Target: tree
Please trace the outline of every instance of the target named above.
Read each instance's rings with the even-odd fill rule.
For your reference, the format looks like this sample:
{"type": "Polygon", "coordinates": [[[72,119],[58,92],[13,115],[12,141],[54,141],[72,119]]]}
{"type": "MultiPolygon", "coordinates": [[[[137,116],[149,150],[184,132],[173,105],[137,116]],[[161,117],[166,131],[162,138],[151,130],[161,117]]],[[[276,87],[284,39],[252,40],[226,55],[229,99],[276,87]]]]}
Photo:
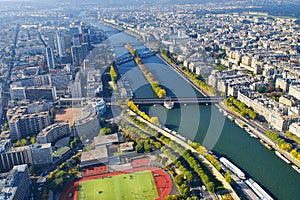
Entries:
{"type": "Polygon", "coordinates": [[[79,140],[76,136],[70,143],[70,148],[73,149],[77,146],[79,140]]]}
{"type": "Polygon", "coordinates": [[[230,184],[234,183],[233,182],[233,180],[229,171],[226,171],[226,173],[224,175],[225,180],[230,184]]]}
{"type": "Polygon", "coordinates": [[[109,127],[105,127],[101,129],[99,133],[99,135],[107,135],[112,133],[113,132],[111,128],[109,127]]]}
{"type": "Polygon", "coordinates": [[[150,120],[150,122],[156,125],[159,125],[160,124],[159,121],[158,117],[151,117],[150,120]]]}
{"type": "Polygon", "coordinates": [[[9,130],[9,126],[8,123],[5,123],[2,128],[2,131],[8,131],[9,130]]]}
{"type": "Polygon", "coordinates": [[[144,151],[145,153],[149,153],[150,152],[152,148],[151,144],[147,143],[149,142],[144,142],[144,151]]]}
{"type": "Polygon", "coordinates": [[[206,187],[208,191],[213,192],[214,192],[215,188],[214,187],[214,183],[212,182],[210,182],[206,184],[206,187]]]}
{"type": "Polygon", "coordinates": [[[175,176],[174,180],[175,184],[180,185],[184,182],[184,175],[182,174],[177,174],[179,175],[175,176]]]}
{"type": "Polygon", "coordinates": [[[182,195],[186,197],[190,196],[189,195],[189,189],[185,183],[182,183],[184,184],[180,185],[179,189],[182,195]]]}
{"type": "Polygon", "coordinates": [[[143,153],[144,149],[143,150],[144,147],[143,142],[139,141],[136,146],[135,148],[136,148],[137,153],[143,153]]]}
{"type": "Polygon", "coordinates": [[[56,186],[57,190],[58,189],[62,187],[64,182],[63,178],[58,178],[54,180],[54,182],[56,186]]]}
{"type": "Polygon", "coordinates": [[[36,142],[36,136],[34,136],[30,138],[30,140],[31,144],[35,144],[36,142]]]}

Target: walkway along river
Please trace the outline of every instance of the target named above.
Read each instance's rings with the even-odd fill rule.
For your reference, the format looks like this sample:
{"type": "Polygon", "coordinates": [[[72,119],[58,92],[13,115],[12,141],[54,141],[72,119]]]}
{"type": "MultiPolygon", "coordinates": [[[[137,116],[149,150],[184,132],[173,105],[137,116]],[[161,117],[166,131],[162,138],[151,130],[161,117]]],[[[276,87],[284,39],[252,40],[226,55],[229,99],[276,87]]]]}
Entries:
{"type": "MultiPolygon", "coordinates": [[[[161,122],[164,122],[165,126],[180,133],[188,139],[199,142],[211,149],[219,155],[223,155],[233,161],[233,162],[267,190],[273,196],[279,199],[288,200],[300,199],[300,175],[288,165],[276,156],[273,151],[270,151],[259,143],[258,139],[252,138],[242,129],[233,122],[223,116],[215,106],[181,105],[171,110],[167,110],[161,106],[140,106],[140,109],[159,117],[161,122]],[[208,135],[216,139],[216,144],[213,146],[206,145],[208,135]]],[[[192,95],[201,95],[194,91],[187,82],[161,60],[158,57],[154,56],[143,59],[143,63],[147,66],[154,76],[166,89],[168,95],[175,94],[179,97],[188,97],[192,95]]],[[[130,84],[137,98],[154,97],[153,91],[142,74],[133,61],[120,65],[120,71],[130,84]]],[[[109,39],[112,45],[116,45],[115,50],[116,57],[127,53],[127,49],[119,44],[124,44],[128,42],[132,44],[138,44],[137,39],[123,32],[111,35],[109,39]]],[[[112,28],[97,22],[91,22],[98,27],[106,31],[112,31],[112,28]]],[[[137,49],[146,49],[142,43],[141,45],[133,45],[137,49]]]]}

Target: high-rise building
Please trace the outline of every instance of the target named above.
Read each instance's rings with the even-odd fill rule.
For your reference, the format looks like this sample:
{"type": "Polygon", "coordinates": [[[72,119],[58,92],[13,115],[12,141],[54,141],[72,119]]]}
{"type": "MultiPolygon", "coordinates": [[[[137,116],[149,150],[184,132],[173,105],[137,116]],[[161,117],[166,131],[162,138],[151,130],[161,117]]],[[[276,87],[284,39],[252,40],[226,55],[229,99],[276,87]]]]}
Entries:
{"type": "Polygon", "coordinates": [[[41,87],[34,86],[30,86],[32,87],[28,87],[25,89],[26,99],[33,101],[34,100],[44,99],[49,100],[55,100],[57,99],[56,88],[57,87],[45,86],[39,86],[41,87]]]}
{"type": "Polygon", "coordinates": [[[18,165],[32,163],[32,155],[30,150],[30,146],[23,146],[25,147],[20,147],[8,149],[0,153],[0,172],[6,172],[10,170],[16,165],[18,165]]]}
{"type": "Polygon", "coordinates": [[[19,113],[15,115],[10,119],[8,123],[10,128],[10,132],[11,140],[14,141],[25,138],[28,136],[31,136],[38,133],[43,129],[51,124],[49,113],[50,112],[41,112],[39,113],[31,114],[27,114],[19,113]]]}
{"type": "Polygon", "coordinates": [[[59,57],[61,58],[65,55],[66,51],[66,43],[65,36],[58,30],[57,29],[56,34],[57,46],[59,57]]]}
{"type": "Polygon", "coordinates": [[[73,36],[73,40],[72,43],[73,41],[73,46],[80,46],[83,42],[84,44],[84,41],[83,34],[77,33],[79,34],[74,34],[73,36]]]}
{"type": "Polygon", "coordinates": [[[80,66],[83,61],[88,54],[89,52],[89,47],[87,43],[83,43],[82,45],[78,46],[72,46],[71,51],[72,55],[73,65],[78,66],[80,66]]]}
{"type": "Polygon", "coordinates": [[[51,143],[47,143],[45,144],[38,144],[31,146],[30,151],[31,151],[32,159],[32,165],[35,167],[41,167],[46,166],[52,164],[53,160],[52,152],[52,148],[51,143]]]}
{"type": "Polygon", "coordinates": [[[54,57],[53,53],[53,49],[51,47],[47,47],[46,50],[46,58],[48,69],[54,69],[55,67],[54,57]]]}
{"type": "Polygon", "coordinates": [[[26,99],[25,88],[26,87],[13,87],[15,88],[11,88],[10,91],[11,100],[21,100],[26,99]]]}
{"type": "Polygon", "coordinates": [[[38,144],[52,143],[63,137],[71,135],[70,134],[70,127],[68,122],[64,122],[60,123],[56,123],[52,125],[47,127],[44,129],[38,134],[36,139],[38,144]]]}
{"type": "Polygon", "coordinates": [[[30,185],[30,179],[28,170],[28,166],[26,164],[24,165],[18,165],[13,167],[13,168],[8,174],[5,180],[3,185],[1,185],[0,192],[0,199],[17,200],[22,200],[27,198],[25,197],[28,197],[30,185]]]}
{"type": "Polygon", "coordinates": [[[0,153],[0,172],[6,172],[10,170],[16,165],[27,164],[31,164],[33,167],[38,168],[50,165],[53,162],[52,149],[51,143],[47,143],[45,144],[39,144],[24,146],[23,147],[9,148],[6,149],[0,153]]]}

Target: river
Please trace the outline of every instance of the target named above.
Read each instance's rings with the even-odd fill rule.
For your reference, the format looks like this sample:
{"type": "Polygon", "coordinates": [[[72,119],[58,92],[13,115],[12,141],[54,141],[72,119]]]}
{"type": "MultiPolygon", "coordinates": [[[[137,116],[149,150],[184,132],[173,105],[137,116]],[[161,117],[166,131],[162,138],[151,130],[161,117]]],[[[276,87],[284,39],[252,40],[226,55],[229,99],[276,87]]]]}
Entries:
{"type": "MultiPolygon", "coordinates": [[[[177,131],[188,139],[199,142],[219,155],[224,155],[232,161],[262,186],[274,197],[278,199],[289,200],[293,200],[300,199],[300,174],[299,174],[275,155],[273,151],[270,151],[260,144],[258,139],[251,138],[247,133],[233,122],[224,117],[222,113],[218,110],[216,106],[180,105],[171,110],[166,110],[163,106],[141,106],[140,109],[145,111],[152,115],[158,116],[161,122],[167,127],[173,130],[177,131]]],[[[142,60],[162,86],[166,88],[168,95],[183,97],[200,96],[190,85],[168,66],[157,57],[153,56],[142,60]]],[[[121,65],[119,68],[121,73],[129,82],[136,97],[153,97],[154,95],[149,85],[141,72],[137,67],[133,61],[121,65]]],[[[127,50],[121,45],[127,42],[132,43],[135,48],[139,50],[145,49],[144,45],[140,43],[133,37],[123,32],[117,32],[113,29],[100,23],[92,22],[99,28],[112,33],[108,39],[115,48],[114,51],[117,57],[126,54],[127,50]]]]}

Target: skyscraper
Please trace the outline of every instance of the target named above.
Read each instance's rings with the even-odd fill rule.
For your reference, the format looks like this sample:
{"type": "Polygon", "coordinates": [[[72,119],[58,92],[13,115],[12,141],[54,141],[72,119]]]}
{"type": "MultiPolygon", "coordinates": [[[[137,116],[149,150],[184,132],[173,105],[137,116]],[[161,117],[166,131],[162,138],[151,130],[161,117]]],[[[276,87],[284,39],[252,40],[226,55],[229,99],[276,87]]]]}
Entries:
{"type": "Polygon", "coordinates": [[[55,67],[54,57],[52,48],[50,47],[46,47],[46,57],[47,65],[49,70],[52,69],[56,68],[55,67]]]}
{"type": "Polygon", "coordinates": [[[56,32],[57,42],[57,46],[59,57],[61,58],[65,55],[66,51],[66,43],[64,35],[57,29],[56,32]]]}
{"type": "Polygon", "coordinates": [[[82,43],[82,45],[76,46],[72,46],[71,50],[72,56],[73,65],[78,66],[80,66],[82,63],[84,59],[85,59],[89,52],[89,47],[87,43],[82,43]]]}

